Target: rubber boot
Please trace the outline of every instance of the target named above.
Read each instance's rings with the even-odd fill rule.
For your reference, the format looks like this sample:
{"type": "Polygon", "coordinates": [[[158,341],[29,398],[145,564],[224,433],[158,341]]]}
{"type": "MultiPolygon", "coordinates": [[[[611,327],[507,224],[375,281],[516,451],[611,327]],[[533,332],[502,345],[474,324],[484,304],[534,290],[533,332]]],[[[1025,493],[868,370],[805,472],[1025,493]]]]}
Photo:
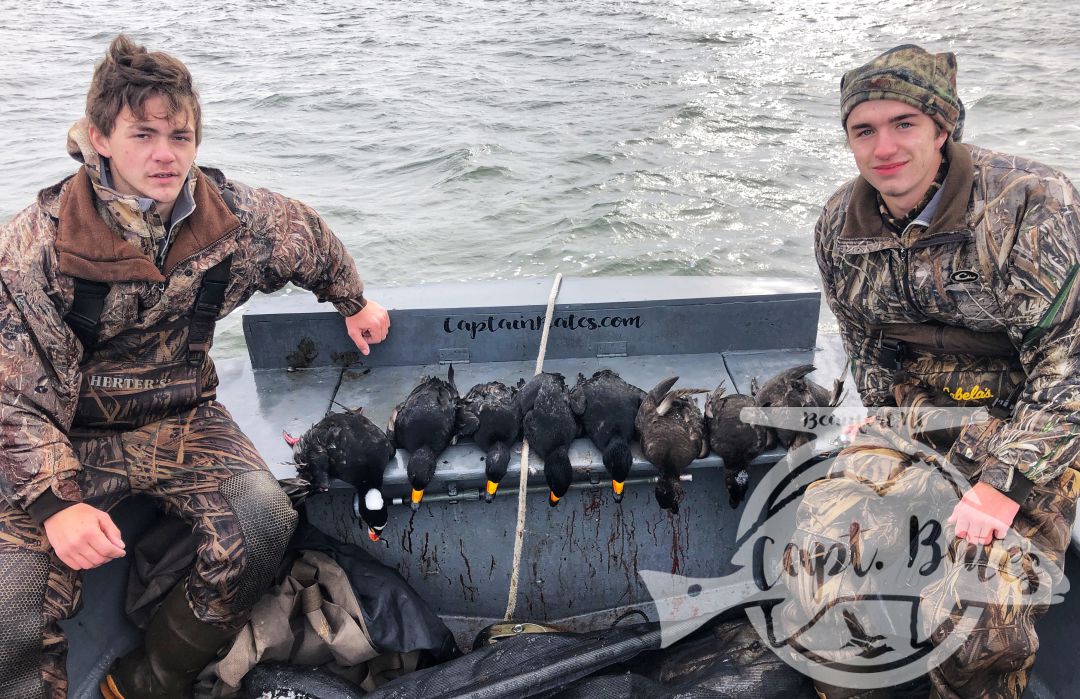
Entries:
{"type": "Polygon", "coordinates": [[[239,625],[226,629],[213,626],[196,618],[186,600],[186,583],[180,583],[170,592],[148,625],[142,645],[115,662],[99,687],[105,699],[140,699],[152,697],[160,699],[183,699],[190,696],[192,686],[197,676],[216,656],[219,649],[239,631],[239,625]]]}

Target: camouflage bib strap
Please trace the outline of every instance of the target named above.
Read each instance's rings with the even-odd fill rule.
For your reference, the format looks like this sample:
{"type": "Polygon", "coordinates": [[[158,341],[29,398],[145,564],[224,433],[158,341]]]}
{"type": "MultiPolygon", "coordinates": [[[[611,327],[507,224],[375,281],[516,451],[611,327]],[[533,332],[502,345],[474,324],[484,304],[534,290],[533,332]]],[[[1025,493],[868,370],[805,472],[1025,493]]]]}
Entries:
{"type": "Polygon", "coordinates": [[[892,371],[894,377],[902,371],[904,361],[909,358],[909,349],[907,343],[902,340],[898,340],[888,337],[882,333],[878,335],[877,347],[878,351],[878,364],[892,371]]]}
{"type": "Polygon", "coordinates": [[[108,283],[91,281],[79,278],[74,278],[74,296],[72,306],[63,319],[78,337],[84,348],[88,352],[96,345],[100,319],[110,287],[108,283]]]}
{"type": "Polygon", "coordinates": [[[911,349],[994,357],[1014,357],[1019,354],[1006,333],[977,332],[966,328],[933,322],[917,323],[872,324],[868,327],[870,331],[882,338],[905,342],[911,349]]]}
{"type": "Polygon", "coordinates": [[[990,415],[999,419],[1006,420],[1011,418],[1025,386],[1025,382],[1019,382],[1013,389],[1007,397],[998,396],[992,403],[988,411],[990,415]]]}
{"type": "Polygon", "coordinates": [[[878,363],[897,372],[912,350],[964,354],[986,357],[1010,358],[1019,356],[1007,333],[985,333],[939,323],[898,323],[894,324],[873,324],[867,329],[878,338],[878,363]]]}
{"type": "Polygon", "coordinates": [[[190,366],[197,366],[201,364],[210,348],[216,319],[220,312],[224,302],[231,264],[231,255],[208,270],[203,279],[192,314],[189,327],[187,361],[190,366]]]}

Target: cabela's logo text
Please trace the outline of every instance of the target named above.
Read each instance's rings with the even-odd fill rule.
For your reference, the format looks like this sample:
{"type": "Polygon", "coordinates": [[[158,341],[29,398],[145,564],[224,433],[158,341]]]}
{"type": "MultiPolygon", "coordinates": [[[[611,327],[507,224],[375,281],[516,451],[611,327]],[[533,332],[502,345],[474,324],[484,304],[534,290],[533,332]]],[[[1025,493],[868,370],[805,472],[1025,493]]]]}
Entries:
{"type": "Polygon", "coordinates": [[[966,391],[962,388],[958,388],[953,390],[947,387],[943,389],[953,400],[962,401],[990,399],[994,397],[990,389],[981,387],[977,384],[970,389],[966,391]]]}

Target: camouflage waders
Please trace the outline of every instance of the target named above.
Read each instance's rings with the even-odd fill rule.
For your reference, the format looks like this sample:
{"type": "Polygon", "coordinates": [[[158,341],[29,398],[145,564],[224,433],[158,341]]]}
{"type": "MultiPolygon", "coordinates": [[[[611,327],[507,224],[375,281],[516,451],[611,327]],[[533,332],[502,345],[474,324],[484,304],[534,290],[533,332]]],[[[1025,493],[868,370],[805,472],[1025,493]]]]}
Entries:
{"type": "MultiPolygon", "coordinates": [[[[235,310],[256,292],[270,293],[291,282],[333,305],[345,317],[364,308],[363,284],[345,247],[313,209],[293,199],[232,180],[213,168],[192,167],[168,222],[136,197],[113,190],[104,177],[106,164],[91,146],[85,117],[68,131],[68,152],[83,165],[74,175],[40,192],[35,202],[0,227],[0,539],[0,605],[0,698],[64,695],[64,640],[55,622],[77,610],[80,574],[69,571],[50,551],[40,522],[80,499],[107,510],[130,492],[146,493],[189,522],[201,538],[198,561],[182,596],[172,594],[173,611],[191,612],[197,623],[225,625],[240,620],[277,564],[296,516],[255,450],[215,399],[217,376],[208,355],[215,320],[235,310]],[[218,276],[213,273],[227,258],[229,266],[218,276]],[[207,304],[207,280],[215,298],[207,304]]],[[[164,638],[171,659],[178,655],[164,638]]]]}
{"type": "MultiPolygon", "coordinates": [[[[91,350],[80,365],[83,380],[73,426],[68,435],[82,468],[75,478],[86,503],[107,512],[131,493],[146,493],[167,513],[185,520],[199,537],[196,562],[187,582],[187,602],[199,621],[220,627],[237,627],[271,580],[296,522],[296,512],[252,444],[222,405],[213,400],[217,378],[206,352],[220,305],[204,290],[227,274],[228,259],[216,271],[210,271],[192,314],[147,331],[130,330],[91,350]]],[[[0,634],[0,684],[6,697],[63,697],[66,693],[66,641],[57,622],[74,614],[80,603],[81,574],[68,568],[52,552],[44,531],[25,511],[6,504],[0,514],[0,571],[26,585],[9,591],[0,604],[12,616],[0,634]]]]}
{"type": "MultiPolygon", "coordinates": [[[[146,493],[167,512],[190,523],[200,540],[195,566],[188,580],[189,602],[199,618],[212,624],[232,625],[240,621],[271,579],[296,522],[296,513],[257,452],[222,405],[209,401],[178,415],[130,431],[94,436],[72,435],[72,443],[84,467],[78,478],[88,504],[107,511],[130,494],[146,493]]],[[[11,621],[0,629],[0,683],[6,696],[59,698],[66,695],[66,639],[56,622],[71,617],[80,606],[81,573],[65,566],[51,551],[44,532],[25,512],[6,506],[0,512],[0,575],[6,580],[23,580],[20,586],[5,585],[0,592],[0,605],[22,616],[21,622],[11,621]]]]}
{"type": "MultiPolygon", "coordinates": [[[[939,646],[960,623],[964,611],[958,600],[971,599],[971,577],[956,574],[965,566],[991,572],[978,575],[980,597],[987,601],[971,630],[952,641],[961,645],[930,673],[934,698],[1019,698],[1025,689],[1038,645],[1034,622],[1048,609],[1027,599],[1028,578],[1003,574],[999,571],[1063,565],[1071,534],[1077,498],[1080,494],[1080,472],[1071,467],[1045,485],[1035,485],[1014,520],[1010,537],[983,548],[952,537],[941,561],[942,571],[924,586],[915,578],[913,594],[921,599],[921,632],[939,646]]],[[[871,426],[834,460],[826,477],[808,486],[800,506],[793,540],[801,551],[818,555],[839,541],[850,546],[852,560],[866,569],[872,565],[869,559],[896,560],[909,556],[909,518],[913,512],[927,520],[935,516],[951,535],[945,520],[958,499],[955,493],[933,482],[934,468],[911,468],[912,464],[946,451],[944,431],[927,440],[906,425],[897,430],[871,426]],[[906,503],[908,507],[882,507],[885,497],[906,503]]],[[[787,559],[784,567],[799,574],[788,578],[790,601],[782,617],[795,627],[819,610],[830,608],[830,600],[863,599],[876,594],[874,575],[858,576],[848,571],[819,579],[808,572],[816,567],[787,559]]],[[[949,457],[960,476],[975,484],[980,476],[976,462],[963,457],[968,448],[1002,426],[1000,420],[992,419],[979,429],[967,429],[949,457]]],[[[837,635],[843,607],[833,609],[825,627],[801,639],[809,650],[837,650],[827,646],[837,635]]],[[[830,698],[891,696],[885,691],[829,689],[821,694],[830,698]]],[[[852,644],[829,657],[835,659],[864,654],[867,649],[852,644]]],[[[912,391],[903,402],[925,406],[928,392],[912,391]]],[[[869,625],[864,630],[869,639],[882,630],[869,625]]],[[[920,423],[932,417],[933,408],[926,408],[920,423]]]]}

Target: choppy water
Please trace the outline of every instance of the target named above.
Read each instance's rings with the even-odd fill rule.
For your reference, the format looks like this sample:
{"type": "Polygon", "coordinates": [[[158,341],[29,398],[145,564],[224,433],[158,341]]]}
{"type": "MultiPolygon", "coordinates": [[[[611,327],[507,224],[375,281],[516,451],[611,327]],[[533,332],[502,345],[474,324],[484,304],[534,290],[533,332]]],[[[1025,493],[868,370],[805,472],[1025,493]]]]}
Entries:
{"type": "MultiPolygon", "coordinates": [[[[30,201],[35,191],[74,169],[63,150],[65,129],[80,115],[93,66],[117,31],[181,57],[192,68],[204,100],[205,135],[198,162],[222,167],[230,176],[302,199],[320,211],[352,251],[369,286],[543,275],[669,274],[782,276],[815,279],[810,234],[820,206],[837,185],[856,173],[838,125],[838,83],[842,72],[899,42],[958,52],[961,95],[969,109],[965,140],[1039,158],[1077,178],[1080,172],[1080,15],[1061,0],[939,2],[848,0],[576,0],[422,0],[362,3],[189,0],[171,7],[121,0],[91,10],[82,2],[18,3],[0,0],[0,218],[5,220],[30,201]]],[[[237,313],[219,329],[218,355],[243,351],[237,313]]]]}

